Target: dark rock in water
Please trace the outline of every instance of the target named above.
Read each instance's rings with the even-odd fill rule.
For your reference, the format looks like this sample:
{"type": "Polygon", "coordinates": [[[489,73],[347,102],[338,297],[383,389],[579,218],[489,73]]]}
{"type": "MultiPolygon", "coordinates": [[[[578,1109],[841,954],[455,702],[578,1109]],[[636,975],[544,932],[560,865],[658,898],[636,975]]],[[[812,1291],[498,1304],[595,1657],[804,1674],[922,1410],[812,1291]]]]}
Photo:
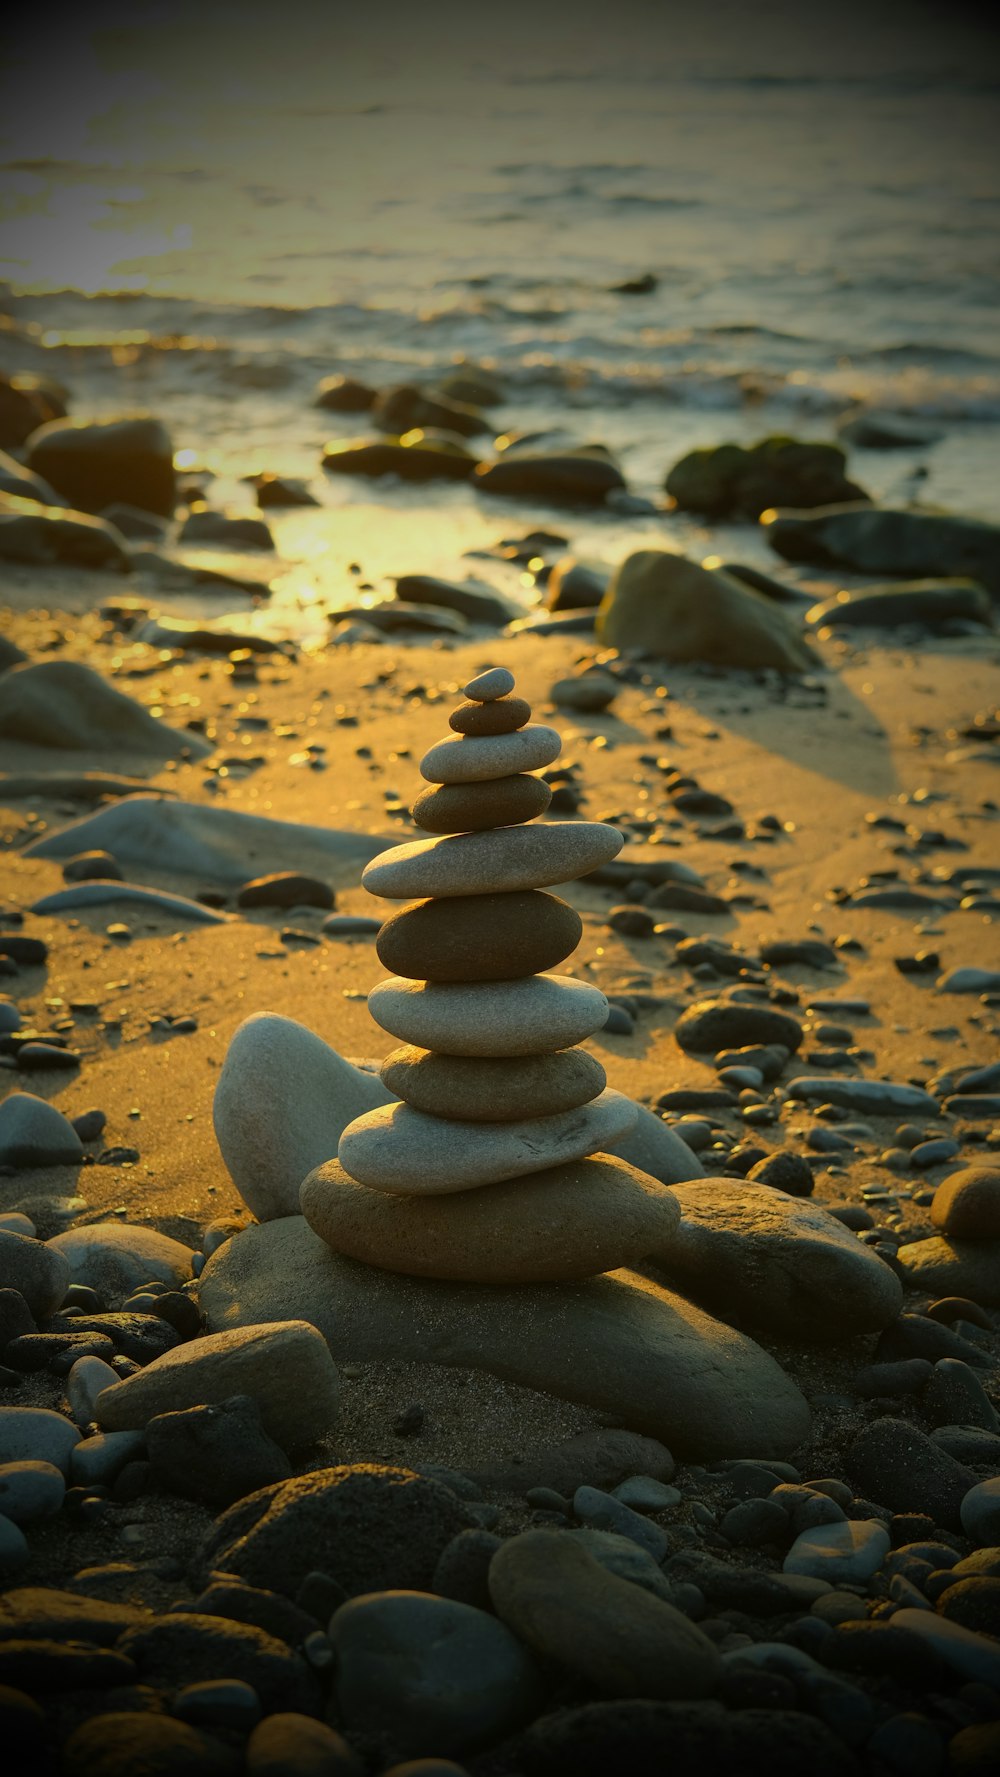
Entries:
{"type": "Polygon", "coordinates": [[[20,447],[45,422],[66,416],[66,408],[63,392],[56,384],[30,373],[0,374],[0,448],[7,449],[20,447]]]}
{"type": "Polygon", "coordinates": [[[923,448],[938,442],[942,435],[940,430],[924,425],[912,418],[886,411],[862,409],[846,416],[838,425],[838,435],[850,444],[860,448],[882,450],[909,448],[923,448]]]}
{"type": "Polygon", "coordinates": [[[516,619],[508,625],[506,633],[510,635],[525,633],[542,636],[553,635],[590,635],[594,633],[596,613],[590,608],[549,614],[533,612],[526,617],[516,619]]]}
{"type": "Polygon", "coordinates": [[[714,1702],[663,1702],[638,1698],[592,1703],[562,1710],[535,1720],[520,1744],[520,1764],[527,1777],[607,1777],[610,1772],[627,1772],[629,1777],[707,1777],[708,1773],[726,1773],[726,1777],[823,1777],[860,1777],[861,1766],[838,1734],[811,1715],[792,1709],[747,1708],[731,1711],[714,1702]]]}
{"type": "Polygon", "coordinates": [[[979,583],[995,596],[1000,594],[1000,527],[974,519],[914,511],[876,508],[859,504],[821,508],[804,512],[779,510],[763,519],[766,539],[787,560],[845,567],[863,573],[898,575],[907,579],[935,576],[966,576],[979,583]]]}
{"type": "Polygon", "coordinates": [[[360,381],[340,374],[335,374],[321,380],[317,386],[313,405],[318,408],[345,413],[358,413],[370,411],[377,397],[377,392],[360,381]]]}
{"type": "Polygon", "coordinates": [[[129,572],[132,564],[124,538],[105,520],[76,511],[67,511],[59,507],[38,506],[35,502],[5,496],[0,504],[0,559],[36,566],[46,566],[59,563],[97,569],[106,568],[120,572],[129,572]]]}
{"type": "Polygon", "coordinates": [[[779,581],[751,565],[721,560],[709,556],[702,564],[706,569],[723,573],[769,598],[781,603],[796,605],[804,595],[799,589],[779,581]]]}
{"type": "Polygon", "coordinates": [[[398,439],[343,441],[332,441],[325,448],[321,466],[330,472],[375,477],[392,474],[406,481],[423,482],[439,479],[452,480],[468,480],[476,468],[476,460],[457,438],[431,437],[418,429],[398,439]]]}
{"type": "Polygon", "coordinates": [[[405,602],[454,610],[471,622],[503,626],[514,614],[514,608],[490,589],[472,585],[458,585],[426,575],[413,574],[399,577],[396,581],[396,597],[405,602]]]}
{"type": "Polygon", "coordinates": [[[609,287],[611,293],[630,295],[643,295],[652,293],[659,287],[659,280],[654,274],[647,272],[609,287]]]}
{"type": "Polygon", "coordinates": [[[149,713],[143,706],[105,681],[95,670],[79,661],[55,659],[13,668],[4,676],[2,705],[0,709],[0,734],[40,746],[163,757],[201,756],[211,747],[192,731],[177,731],[149,713]]]}
{"type": "Polygon", "coordinates": [[[420,605],[386,600],[369,606],[348,607],[330,614],[331,622],[338,624],[353,621],[361,622],[376,630],[388,633],[409,630],[441,634],[466,635],[467,621],[456,611],[433,605],[420,605]]]}
{"type": "Polygon", "coordinates": [[[476,408],[496,406],[504,402],[506,396],[504,388],[494,375],[473,364],[463,364],[461,367],[438,379],[435,388],[436,395],[476,408]]]}
{"type": "Polygon", "coordinates": [[[475,1518],[446,1486],[405,1469],[366,1464],[323,1469],[263,1489],[220,1516],[198,1554],[197,1565],[205,1580],[215,1569],[235,1574],[249,1583],[293,1597],[308,1573],[318,1568],[337,1581],[348,1597],[386,1589],[428,1590],[442,1549],[462,1530],[474,1526],[475,1518]]]}
{"type": "Polygon", "coordinates": [[[970,579],[939,581],[928,579],[842,591],[834,598],[812,606],[806,614],[806,620],[812,628],[839,628],[853,625],[891,627],[910,625],[934,628],[960,620],[991,624],[991,599],[985,588],[970,579]]]}
{"type": "Polygon", "coordinates": [[[380,393],[373,404],[372,413],[376,424],[388,433],[399,436],[415,428],[445,430],[462,437],[472,437],[490,430],[489,421],[474,408],[464,403],[442,398],[432,391],[421,390],[412,385],[400,385],[380,393]]]}
{"type": "Polygon", "coordinates": [[[326,882],[296,872],[280,872],[252,879],[244,884],[237,894],[237,905],[243,908],[312,906],[326,910],[333,909],[335,902],[334,892],[326,882]]]}
{"type": "Polygon", "coordinates": [[[546,582],[545,606],[552,613],[598,608],[604,598],[610,576],[610,569],[593,567],[570,555],[561,557],[553,566],[546,582]]]}
{"type": "Polygon", "coordinates": [[[597,633],[604,644],[624,650],[636,650],[675,662],[703,661],[722,666],[752,669],[771,667],[785,673],[807,672],[815,663],[814,656],[784,612],[771,600],[718,571],[709,571],[682,556],[658,550],[642,550],[631,555],[617,568],[597,615],[597,633]]]}
{"type": "Polygon", "coordinates": [[[191,509],[178,534],[178,543],[192,545],[215,545],[274,549],[274,542],[270,529],[264,520],[248,515],[214,510],[205,505],[197,505],[191,509]]]}
{"type": "Polygon", "coordinates": [[[253,633],[218,628],[172,616],[161,615],[140,622],[132,632],[133,640],[161,649],[169,648],[217,654],[230,654],[238,650],[263,655],[286,652],[288,646],[253,633]]]}
{"type": "Polygon", "coordinates": [[[577,450],[571,449],[508,451],[491,463],[480,463],[475,472],[474,485],[480,492],[582,506],[602,504],[609,491],[626,487],[620,468],[601,450],[590,454],[585,446],[577,450]]]}
{"type": "Polygon", "coordinates": [[[291,1466],[282,1448],[264,1431],[257,1402],[244,1394],[216,1404],[206,1404],[159,1415],[151,1419],[144,1432],[155,1479],[171,1491],[215,1507],[225,1507],[261,1489],[291,1478],[291,1466]]]}
{"type": "Polygon", "coordinates": [[[175,490],[172,442],[162,422],[150,416],[140,416],[87,423],[66,419],[50,421],[31,436],[28,445],[29,467],[44,477],[75,506],[86,512],[99,512],[116,500],[168,517],[174,512],[175,490]]]}
{"type": "Polygon", "coordinates": [[[261,509],[317,506],[319,502],[302,480],[285,477],[281,477],[271,472],[263,472],[255,477],[255,488],[257,503],[261,509]]]}
{"type": "Polygon", "coordinates": [[[34,501],[45,506],[59,508],[65,504],[57,492],[44,479],[25,468],[14,458],[0,449],[0,493],[34,501]]]}
{"type": "Polygon", "coordinates": [[[162,541],[168,529],[168,520],[122,501],[115,501],[101,510],[100,517],[113,526],[125,537],[132,541],[153,543],[162,541]]]}
{"type": "Polygon", "coordinates": [[[756,1044],[779,1044],[793,1054],[803,1041],[803,1028],[791,1015],[770,1006],[740,1001],[704,1001],[687,1008],[675,1026],[674,1035],[681,1048],[690,1053],[716,1053],[721,1050],[756,1044]]]}
{"type": "Polygon", "coordinates": [[[729,444],[695,450],[680,459],[666,475],[665,490],[680,508],[718,518],[741,515],[756,518],[766,509],[779,506],[811,508],[822,505],[866,499],[865,492],[845,476],[845,452],[835,444],[777,436],[767,438],[750,448],[729,444]]]}
{"type": "Polygon", "coordinates": [[[920,1429],[905,1420],[884,1418],[871,1422],[852,1443],[847,1453],[847,1470],[862,1495],[895,1512],[924,1511],[944,1528],[961,1531],[960,1505],[965,1495],[977,1482],[976,1474],[950,1457],[920,1429]]]}

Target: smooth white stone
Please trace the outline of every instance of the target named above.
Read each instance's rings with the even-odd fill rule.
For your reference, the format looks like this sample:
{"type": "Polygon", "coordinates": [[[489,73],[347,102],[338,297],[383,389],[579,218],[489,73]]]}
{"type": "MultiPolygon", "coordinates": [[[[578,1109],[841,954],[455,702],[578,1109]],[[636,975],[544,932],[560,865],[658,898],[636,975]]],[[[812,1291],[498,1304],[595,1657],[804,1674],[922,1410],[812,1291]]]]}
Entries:
{"type": "Polygon", "coordinates": [[[443,1195],[529,1174],[604,1150],[607,1142],[620,1136],[635,1122],[636,1108],[623,1094],[607,1089],[587,1105],[565,1112],[515,1123],[484,1124],[442,1120],[400,1103],[374,1110],[350,1125],[340,1139],[338,1157],[341,1165],[355,1181],[388,1193],[443,1195]]]}
{"type": "Polygon", "coordinates": [[[429,838],[391,848],[372,860],[362,873],[362,884],[372,895],[392,899],[441,897],[537,888],[574,880],[615,859],[623,844],[621,832],[606,823],[551,822],[429,838]]]}
{"type": "Polygon", "coordinates": [[[518,773],[534,771],[552,763],[561,751],[561,738],[556,730],[540,724],[530,724],[511,733],[482,737],[453,736],[437,743],[421,759],[419,768],[422,776],[429,782],[439,784],[461,784],[483,782],[518,773]]]}
{"type": "Polygon", "coordinates": [[[606,1021],[608,1002],[600,989],[567,977],[543,974],[512,981],[469,985],[421,982],[401,977],[388,977],[370,992],[367,1006],[376,1023],[399,1040],[441,1053],[495,1058],[545,1053],[573,1046],[600,1029],[606,1021]]]}

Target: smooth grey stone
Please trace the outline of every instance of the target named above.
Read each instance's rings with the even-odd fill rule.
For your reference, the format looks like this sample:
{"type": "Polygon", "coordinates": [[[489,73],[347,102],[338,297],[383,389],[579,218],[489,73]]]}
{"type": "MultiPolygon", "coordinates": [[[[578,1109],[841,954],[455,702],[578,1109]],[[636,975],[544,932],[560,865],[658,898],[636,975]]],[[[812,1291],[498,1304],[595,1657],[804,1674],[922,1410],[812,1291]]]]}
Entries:
{"type": "Polygon", "coordinates": [[[606,1531],[627,1538],[644,1550],[658,1563],[663,1560],[670,1546],[668,1533],[659,1525],[646,1518],[612,1495],[590,1486],[580,1486],[575,1492],[573,1498],[573,1510],[582,1524],[592,1529],[606,1531]]]}
{"type": "MultiPolygon", "coordinates": [[[[0,735],[31,744],[98,754],[115,754],[151,758],[202,757],[211,750],[209,743],[191,730],[178,730],[150,714],[145,707],[105,681],[99,673],[79,660],[53,659],[12,667],[4,676],[4,694],[0,712],[0,735]]],[[[78,844],[73,851],[105,848],[78,844]]]]}
{"type": "Polygon", "coordinates": [[[784,1559],[783,1572],[790,1574],[803,1574],[828,1582],[834,1588],[844,1585],[866,1585],[881,1565],[890,1548],[890,1535],[882,1523],[872,1520],[843,1520],[821,1524],[800,1532],[784,1559]]]}
{"type": "Polygon", "coordinates": [[[99,1433],[85,1438],[71,1451],[69,1479],[74,1486],[91,1487],[97,1485],[110,1486],[127,1463],[141,1459],[145,1446],[144,1434],[138,1430],[109,1433],[99,1433]]]}
{"type": "Polygon", "coordinates": [[[67,1485],[61,1470],[49,1462],[42,1460],[21,1460],[0,1465],[0,1516],[20,1525],[30,1525],[53,1515],[61,1509],[67,1485]]]}
{"type": "Polygon", "coordinates": [[[961,993],[972,992],[977,993],[994,992],[1000,989],[1000,971],[971,965],[953,969],[937,981],[936,986],[938,992],[961,993]]]}
{"type": "Polygon", "coordinates": [[[563,1533],[581,1546],[608,1571],[636,1585],[666,1602],[673,1603],[676,1588],[668,1581],[655,1557],[631,1537],[604,1530],[589,1528],[574,1528],[563,1533]]]}
{"type": "Polygon", "coordinates": [[[800,1076],[790,1082],[786,1089],[789,1098],[805,1102],[831,1103],[863,1114],[878,1115],[917,1111],[936,1115],[939,1108],[937,1101],[928,1093],[907,1083],[810,1076],[800,1076]]]}
{"type": "Polygon", "coordinates": [[[369,993],[368,1008],[377,1025],[402,1041],[440,1053],[489,1057],[539,1054],[574,1046],[602,1027],[607,1015],[608,1000],[598,988],[567,976],[544,974],[518,980],[471,984],[424,982],[393,976],[378,983],[369,993]]]}
{"type": "Polygon", "coordinates": [[[510,733],[484,737],[452,736],[434,745],[421,759],[419,767],[421,775],[427,782],[442,784],[473,784],[525,772],[536,771],[552,763],[561,751],[561,738],[557,731],[545,725],[531,723],[510,733]]]}
{"type": "Polygon", "coordinates": [[[43,1320],[56,1311],[62,1302],[71,1281],[70,1268],[66,1259],[50,1242],[42,1242],[14,1232],[0,1231],[0,1288],[16,1290],[24,1299],[36,1321],[43,1320]]]}
{"type": "Polygon", "coordinates": [[[116,880],[90,879],[42,897],[30,907],[33,914],[57,916],[74,912],[79,908],[106,905],[110,903],[128,904],[137,910],[169,915],[174,921],[208,924],[228,924],[231,916],[183,896],[116,880]]]}
{"type": "Polygon", "coordinates": [[[488,702],[510,694],[515,689],[515,677],[507,668],[497,667],[484,671],[469,681],[463,688],[464,696],[468,699],[480,702],[488,702]]]}
{"type": "Polygon", "coordinates": [[[963,1529],[977,1547],[995,1546],[1000,1545],[1000,1475],[978,1482],[967,1492],[961,1503],[961,1521],[963,1529]]]}
{"type": "Polygon", "coordinates": [[[246,1230],[212,1256],[201,1277],[201,1307],[211,1327],[245,1325],[295,1313],[320,1328],[339,1362],[427,1362],[480,1370],[611,1413],[631,1430],[662,1439],[671,1449],[709,1459],[755,1450],[784,1456],[807,1436],[810,1415],[802,1395],[777,1364],[753,1342],[635,1274],[624,1271],[574,1285],[510,1288],[434,1282],[387,1275],[335,1255],[301,1218],[286,1218],[246,1230]]]}
{"type": "Polygon", "coordinates": [[[69,1120],[52,1104],[31,1094],[15,1091],[7,1096],[0,1105],[0,1164],[21,1168],[78,1164],[83,1157],[83,1144],[69,1120]]]}
{"type": "Polygon", "coordinates": [[[936,1297],[953,1296],[967,1297],[983,1308],[1000,1308],[1000,1240],[953,1240],[940,1235],[904,1244],[898,1251],[898,1261],[906,1275],[907,1287],[936,1297]]]}
{"type": "Polygon", "coordinates": [[[0,1514],[0,1582],[5,1582],[17,1575],[29,1563],[30,1551],[28,1543],[20,1527],[11,1520],[0,1514]]]}
{"type": "Polygon", "coordinates": [[[585,876],[617,856],[623,842],[618,829],[601,822],[547,822],[543,825],[525,825],[418,840],[394,847],[374,858],[362,873],[362,885],[375,896],[400,899],[492,893],[549,886],[585,876]]]}
{"type": "Polygon", "coordinates": [[[986,1685],[995,1690],[1000,1684],[1000,1644],[994,1636],[980,1635],[934,1612],[905,1608],[895,1612],[891,1621],[895,1626],[923,1637],[963,1681],[986,1685]]]}
{"type": "Polygon", "coordinates": [[[52,1238],[46,1246],[69,1264],[69,1283],[85,1285],[95,1290],[108,1305],[120,1303],[140,1285],[155,1280],[177,1289],[191,1277],[192,1251],[182,1243],[152,1228],[121,1221],[110,1221],[74,1227],[52,1238]]]}
{"type": "Polygon", "coordinates": [[[80,1439],[79,1429],[66,1417],[48,1409],[0,1405],[0,1463],[35,1461],[50,1463],[67,1474],[72,1450],[80,1439]]]}
{"type": "Polygon", "coordinates": [[[120,1374],[100,1358],[95,1356],[85,1356],[77,1359],[68,1372],[66,1386],[66,1394],[74,1422],[83,1430],[95,1421],[97,1398],[104,1389],[115,1385],[122,1380],[120,1374]]]}

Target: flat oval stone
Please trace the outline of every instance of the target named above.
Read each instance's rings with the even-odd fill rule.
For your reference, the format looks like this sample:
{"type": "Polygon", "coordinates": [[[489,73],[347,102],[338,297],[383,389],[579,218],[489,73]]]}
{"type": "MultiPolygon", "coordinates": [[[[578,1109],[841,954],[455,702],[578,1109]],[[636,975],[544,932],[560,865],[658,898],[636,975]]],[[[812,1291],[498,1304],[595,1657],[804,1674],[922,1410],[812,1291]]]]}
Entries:
{"type": "Polygon", "coordinates": [[[970,1240],[1000,1240],[1000,1166],[966,1166],[950,1175],[937,1189],[931,1208],[931,1219],[935,1226],[951,1238],[970,1240]]]}
{"type": "Polygon", "coordinates": [[[572,1049],[547,1055],[502,1059],[486,1059],[438,1054],[410,1045],[391,1051],[379,1071],[386,1088],[414,1108],[439,1118],[453,1118],[469,1122],[512,1122],[571,1110],[595,1098],[607,1085],[605,1069],[597,1059],[582,1049],[572,1049]]]}
{"type": "Polygon", "coordinates": [[[431,833],[456,834],[506,826],[534,819],[545,813],[552,799],[552,789],[542,779],[524,774],[515,774],[470,786],[446,785],[425,790],[411,807],[410,814],[416,824],[431,833]]]}
{"type": "Polygon", "coordinates": [[[485,671],[468,682],[463,688],[466,697],[481,702],[488,702],[511,693],[515,686],[514,676],[508,669],[497,667],[485,671]]]}
{"type": "Polygon", "coordinates": [[[589,1104],[557,1115],[506,1123],[483,1124],[441,1120],[401,1103],[375,1109],[348,1126],[339,1141],[339,1162],[353,1180],[384,1192],[437,1195],[459,1192],[532,1173],[595,1153],[627,1131],[636,1119],[635,1107],[625,1095],[608,1089],[589,1104]]]}
{"type": "Polygon", "coordinates": [[[399,976],[449,982],[514,979],[551,969],[574,951],[583,933],[582,920],[573,908],[556,896],[533,890],[425,900],[399,911],[384,923],[375,944],[382,965],[399,976]]]}
{"type": "Polygon", "coordinates": [[[444,1054],[489,1057],[524,1056],[572,1047],[602,1027],[607,1017],[608,1001],[599,989],[566,976],[542,974],[511,982],[470,985],[413,981],[397,976],[378,983],[369,993],[368,1008],[377,1025],[402,1041],[444,1054]]]}
{"type": "Polygon", "coordinates": [[[540,826],[521,826],[409,842],[381,853],[363,871],[362,884],[370,893],[384,898],[399,899],[491,893],[548,886],[577,879],[615,858],[623,842],[618,829],[604,823],[578,822],[555,822],[540,826]]]}
{"type": "Polygon", "coordinates": [[[333,1250],[388,1271],[423,1277],[490,1284],[573,1281],[637,1260],[652,1246],[668,1238],[680,1214],[668,1189],[623,1162],[600,1156],[545,1168],[527,1179],[506,1180],[444,1198],[393,1195],[357,1184],[335,1160],[317,1169],[302,1183],[302,1209],[312,1228],[333,1250]]]}
{"type": "Polygon", "coordinates": [[[531,720],[531,706],[524,699],[507,696],[487,702],[469,702],[456,707],[449,719],[449,726],[462,736],[485,737],[514,732],[522,728],[531,720]]]}
{"type": "Polygon", "coordinates": [[[436,783],[472,783],[492,779],[509,774],[535,770],[552,763],[561,752],[561,738],[556,730],[541,724],[531,724],[515,732],[476,739],[463,736],[445,739],[433,746],[420,761],[420,773],[426,780],[436,783]]]}

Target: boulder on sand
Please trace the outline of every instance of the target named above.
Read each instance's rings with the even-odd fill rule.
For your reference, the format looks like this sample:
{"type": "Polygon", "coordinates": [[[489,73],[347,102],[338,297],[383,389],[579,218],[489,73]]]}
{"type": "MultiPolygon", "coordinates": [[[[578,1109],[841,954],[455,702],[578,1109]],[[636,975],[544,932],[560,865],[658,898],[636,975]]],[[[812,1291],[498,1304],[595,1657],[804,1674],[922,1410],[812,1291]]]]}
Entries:
{"type": "Polygon", "coordinates": [[[621,471],[603,447],[570,447],[550,450],[509,449],[493,462],[481,463],[476,470],[473,484],[480,492],[578,506],[603,504],[609,492],[627,486],[621,471]]]}
{"type": "Polygon", "coordinates": [[[143,706],[106,682],[96,670],[79,661],[56,659],[14,667],[4,676],[0,708],[0,735],[37,746],[150,757],[202,756],[212,750],[207,742],[191,730],[179,731],[149,713],[143,706]]]}
{"type": "Polygon", "coordinates": [[[59,563],[95,569],[129,572],[132,565],[125,540],[113,525],[103,519],[60,507],[39,504],[34,498],[9,493],[0,495],[0,559],[32,566],[47,566],[59,563]]]}
{"type": "Polygon", "coordinates": [[[932,512],[873,508],[866,504],[823,506],[807,511],[773,510],[761,515],[765,538],[785,560],[843,567],[864,574],[889,574],[915,580],[931,576],[968,577],[984,586],[996,598],[1000,593],[1000,526],[973,519],[932,512]]]}
{"type": "Polygon", "coordinates": [[[661,1440],[679,1456],[700,1460],[742,1455],[785,1456],[807,1436],[810,1416],[804,1397],[775,1361],[755,1343],[669,1292],[626,1270],[574,1284],[505,1287],[421,1279],[382,1272],[336,1255],[301,1217],[286,1217],[242,1232],[215,1252],[201,1275],[201,1307],[212,1330],[293,1318],[310,1321],[325,1335],[337,1362],[423,1362],[480,1370],[613,1415],[616,1424],[661,1440]]]}
{"type": "Polygon", "coordinates": [[[991,624],[991,599],[984,587],[970,579],[939,580],[928,579],[885,585],[876,585],[841,591],[834,597],[812,606],[806,613],[806,622],[814,629],[855,626],[892,628],[905,625],[933,628],[959,621],[991,624]]]}
{"type": "Polygon", "coordinates": [[[604,645],[648,654],[676,662],[702,661],[729,667],[756,669],[770,667],[787,674],[807,671],[816,664],[814,656],[780,606],[721,572],[707,570],[682,556],[659,550],[643,550],[630,555],[616,571],[597,615],[597,634],[604,645]]]}
{"type": "Polygon", "coordinates": [[[56,490],[82,511],[98,513],[117,500],[169,518],[175,505],[175,482],[172,441],[163,423],[151,416],[133,416],[92,422],[63,419],[50,421],[34,432],[28,442],[28,466],[49,481],[56,490]]]}
{"type": "Polygon", "coordinates": [[[679,508],[713,517],[744,516],[756,519],[766,509],[778,506],[807,508],[866,499],[864,491],[845,476],[845,452],[835,443],[771,436],[748,448],[731,443],[695,450],[682,457],[666,475],[665,490],[679,508]]]}
{"type": "Polygon", "coordinates": [[[464,480],[472,476],[477,460],[465,447],[461,439],[445,433],[433,433],[416,428],[399,438],[347,440],[333,440],[325,446],[321,467],[330,472],[375,477],[394,475],[404,480],[420,483],[437,479],[464,480]]]}

